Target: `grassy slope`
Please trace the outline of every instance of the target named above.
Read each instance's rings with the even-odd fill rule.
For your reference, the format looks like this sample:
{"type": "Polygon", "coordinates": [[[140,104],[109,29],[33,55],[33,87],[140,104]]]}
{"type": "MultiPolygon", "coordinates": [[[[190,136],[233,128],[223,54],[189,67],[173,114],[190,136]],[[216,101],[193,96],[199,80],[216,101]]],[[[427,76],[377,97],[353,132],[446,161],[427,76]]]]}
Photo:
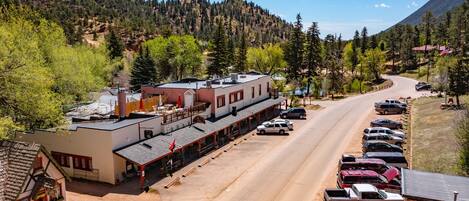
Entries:
{"type": "Polygon", "coordinates": [[[457,121],[461,112],[452,110],[443,110],[439,109],[440,103],[444,102],[444,98],[427,97],[418,99],[413,102],[412,115],[412,152],[413,156],[412,161],[412,166],[414,169],[455,175],[460,175],[461,173],[458,164],[458,147],[459,147],[457,139],[455,135],[457,123],[457,121]]]}

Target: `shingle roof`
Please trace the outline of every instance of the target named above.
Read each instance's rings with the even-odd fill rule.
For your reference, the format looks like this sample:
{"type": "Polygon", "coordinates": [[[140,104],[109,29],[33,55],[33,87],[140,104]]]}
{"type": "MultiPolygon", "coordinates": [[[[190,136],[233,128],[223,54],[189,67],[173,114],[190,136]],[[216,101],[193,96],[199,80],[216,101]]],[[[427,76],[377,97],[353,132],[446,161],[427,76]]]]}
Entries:
{"type": "Polygon", "coordinates": [[[402,179],[402,195],[408,198],[424,200],[442,200],[440,201],[453,200],[454,198],[454,191],[458,192],[457,201],[469,201],[469,178],[467,177],[453,176],[435,173],[426,172],[406,169],[401,169],[402,179]]]}
{"type": "Polygon", "coordinates": [[[31,144],[22,142],[4,141],[0,141],[0,160],[2,169],[0,189],[1,195],[4,200],[16,200],[21,191],[25,181],[28,177],[28,175],[37,156],[41,148],[40,144],[31,144]]]}
{"type": "Polygon", "coordinates": [[[230,115],[214,122],[206,121],[205,124],[199,123],[194,124],[191,126],[174,131],[166,135],[160,135],[133,145],[116,150],[113,152],[120,156],[141,165],[146,164],[170,154],[169,147],[170,143],[174,140],[176,141],[176,149],[189,145],[194,142],[211,134],[227,127],[237,122],[263,110],[267,108],[280,103],[286,99],[282,98],[279,98],[277,99],[269,99],[251,106],[238,112],[236,116],[230,115]]]}

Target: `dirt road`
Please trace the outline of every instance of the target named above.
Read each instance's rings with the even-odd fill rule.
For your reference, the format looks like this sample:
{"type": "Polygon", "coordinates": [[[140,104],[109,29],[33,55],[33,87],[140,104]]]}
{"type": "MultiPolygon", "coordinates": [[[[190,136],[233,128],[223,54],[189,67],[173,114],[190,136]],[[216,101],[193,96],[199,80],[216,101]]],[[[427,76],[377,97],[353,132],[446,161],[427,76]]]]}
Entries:
{"type": "Polygon", "coordinates": [[[410,96],[415,97],[421,95],[414,90],[415,80],[392,76],[388,78],[394,82],[394,86],[385,90],[342,100],[329,105],[308,120],[307,124],[284,142],[258,161],[234,182],[215,198],[215,200],[241,200],[245,201],[282,200],[314,200],[323,180],[327,178],[330,169],[333,169],[354,134],[369,114],[374,102],[388,98],[406,97],[410,96]]]}

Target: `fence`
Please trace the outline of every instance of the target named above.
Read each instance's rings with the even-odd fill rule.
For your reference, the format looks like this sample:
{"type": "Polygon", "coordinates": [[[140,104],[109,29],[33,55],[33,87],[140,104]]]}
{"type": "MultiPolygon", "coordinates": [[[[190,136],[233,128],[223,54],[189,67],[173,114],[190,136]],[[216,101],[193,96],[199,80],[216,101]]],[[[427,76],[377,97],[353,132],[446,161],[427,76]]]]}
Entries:
{"type": "MultiPolygon", "coordinates": [[[[154,111],[154,107],[158,105],[159,105],[160,100],[159,96],[154,96],[156,97],[147,98],[143,100],[143,111],[146,112],[154,111]]],[[[135,112],[142,111],[140,108],[140,100],[136,100],[138,101],[127,102],[126,105],[126,115],[127,117],[130,113],[135,112]]],[[[114,112],[115,115],[119,115],[119,106],[116,104],[114,112]]],[[[162,103],[166,102],[167,97],[163,96],[161,98],[162,103]]]]}
{"type": "Polygon", "coordinates": [[[180,111],[177,111],[177,110],[172,113],[163,115],[163,121],[162,123],[163,125],[168,124],[184,119],[191,117],[193,117],[204,112],[207,109],[208,105],[207,103],[198,103],[198,104],[194,106],[189,108],[185,108],[180,111]]]}

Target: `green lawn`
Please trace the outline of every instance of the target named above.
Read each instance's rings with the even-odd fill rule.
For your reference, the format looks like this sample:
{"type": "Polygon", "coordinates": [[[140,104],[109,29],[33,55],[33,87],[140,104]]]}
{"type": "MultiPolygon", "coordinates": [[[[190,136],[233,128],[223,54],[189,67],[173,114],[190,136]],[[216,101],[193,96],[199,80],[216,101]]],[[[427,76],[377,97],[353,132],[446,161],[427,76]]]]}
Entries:
{"type": "Polygon", "coordinates": [[[444,102],[444,98],[427,97],[418,99],[413,102],[412,113],[412,132],[412,165],[413,169],[435,172],[454,175],[461,175],[461,171],[459,167],[458,142],[456,135],[455,136],[456,130],[457,122],[460,117],[461,111],[447,110],[443,110],[439,109],[440,103],[444,102]]]}

